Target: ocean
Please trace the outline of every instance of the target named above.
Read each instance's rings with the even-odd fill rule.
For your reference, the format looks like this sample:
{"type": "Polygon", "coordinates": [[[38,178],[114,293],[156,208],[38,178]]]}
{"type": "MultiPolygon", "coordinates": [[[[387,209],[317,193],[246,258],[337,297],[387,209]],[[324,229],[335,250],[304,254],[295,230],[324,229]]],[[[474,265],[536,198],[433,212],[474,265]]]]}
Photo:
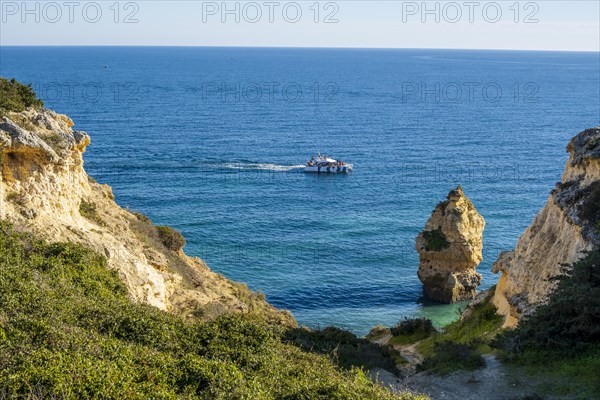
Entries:
{"type": "Polygon", "coordinates": [[[437,305],[424,299],[417,275],[418,257],[413,242],[437,203],[459,184],[485,219],[484,259],[477,269],[484,277],[481,290],[492,286],[498,279],[489,269],[500,251],[512,249],[521,233],[543,205],[565,166],[567,141],[580,130],[600,124],[600,63],[599,53],[505,51],[158,47],[0,47],[0,75],[32,84],[47,106],[72,118],[76,129],[88,131],[93,141],[84,156],[86,171],[100,183],[110,184],[120,205],[145,213],[156,223],[174,226],[187,237],[186,254],[203,258],[214,270],[264,293],[273,305],[291,310],[300,323],[311,327],[338,326],[362,335],[377,324],[392,325],[405,317],[423,315],[442,325],[452,320],[463,305],[437,305]],[[301,166],[318,151],[354,164],[352,174],[332,176],[304,174],[301,166]]]}

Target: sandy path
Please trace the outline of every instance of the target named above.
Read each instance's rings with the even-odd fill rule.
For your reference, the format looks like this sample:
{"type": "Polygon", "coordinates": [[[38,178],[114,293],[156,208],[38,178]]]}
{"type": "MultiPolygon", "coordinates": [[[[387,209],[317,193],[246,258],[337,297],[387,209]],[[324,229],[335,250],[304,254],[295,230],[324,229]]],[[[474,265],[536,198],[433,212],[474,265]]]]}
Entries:
{"type": "Polygon", "coordinates": [[[416,393],[428,394],[432,400],[494,400],[551,399],[547,397],[540,397],[525,376],[521,378],[508,373],[507,369],[492,355],[483,355],[487,367],[474,371],[458,371],[446,376],[438,376],[423,372],[414,374],[403,379],[399,378],[387,371],[379,369],[371,371],[372,377],[386,386],[391,386],[393,390],[409,390],[416,393]]]}

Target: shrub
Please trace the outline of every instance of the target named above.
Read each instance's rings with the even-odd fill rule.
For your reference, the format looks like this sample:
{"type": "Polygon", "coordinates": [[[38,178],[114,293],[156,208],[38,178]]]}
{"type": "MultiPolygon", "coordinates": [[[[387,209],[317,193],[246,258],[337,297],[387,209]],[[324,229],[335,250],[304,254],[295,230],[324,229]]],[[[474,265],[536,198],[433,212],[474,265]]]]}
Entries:
{"type": "Polygon", "coordinates": [[[447,342],[436,343],[434,349],[434,355],[424,359],[423,363],[418,366],[418,370],[425,370],[442,375],[450,373],[460,369],[465,370],[474,370],[485,366],[485,361],[479,352],[473,347],[469,345],[447,341],[447,342]]]}
{"type": "Polygon", "coordinates": [[[179,251],[186,245],[186,241],[182,234],[176,230],[168,226],[157,226],[156,228],[160,239],[164,246],[168,249],[174,251],[179,251]]]}
{"type": "Polygon", "coordinates": [[[446,374],[454,369],[473,369],[477,364],[473,359],[464,364],[460,362],[452,363],[447,354],[437,354],[441,352],[454,352],[467,351],[462,348],[450,348],[445,344],[449,343],[467,347],[471,357],[475,358],[476,354],[480,354],[493,352],[491,344],[501,330],[503,318],[496,313],[496,308],[491,301],[492,293],[482,302],[470,307],[460,320],[454,322],[445,327],[442,333],[432,335],[419,343],[415,346],[429,361],[421,365],[421,370],[431,369],[436,373],[446,374]],[[436,368],[437,361],[441,363],[440,367],[436,368]]]}
{"type": "Polygon", "coordinates": [[[595,182],[586,190],[585,197],[579,208],[579,216],[583,219],[595,226],[600,222],[600,182],[595,182]]]}
{"type": "Polygon", "coordinates": [[[95,203],[90,201],[87,201],[83,198],[80,203],[79,210],[80,214],[84,217],[95,222],[103,227],[105,225],[104,221],[100,217],[97,212],[97,207],[95,203]]]}
{"type": "Polygon", "coordinates": [[[251,315],[227,315],[205,322],[184,319],[149,306],[130,303],[126,289],[116,272],[108,269],[105,258],[80,245],[64,243],[48,244],[30,235],[15,233],[9,225],[0,221],[0,387],[0,398],[121,399],[179,399],[305,399],[406,400],[416,398],[408,393],[395,394],[369,381],[360,369],[340,370],[327,357],[302,351],[295,345],[283,342],[283,327],[270,325],[251,315]]]}
{"type": "Polygon", "coordinates": [[[441,230],[441,228],[437,228],[439,229],[428,231],[424,231],[423,236],[425,240],[425,250],[430,251],[440,251],[449,247],[450,244],[441,230]]]}
{"type": "Polygon", "coordinates": [[[286,340],[299,346],[305,350],[328,355],[335,362],[343,368],[362,367],[369,369],[376,367],[384,368],[391,371],[395,370],[395,359],[401,355],[391,347],[382,347],[367,340],[359,338],[351,332],[335,327],[328,327],[318,330],[311,330],[304,328],[289,330],[285,335],[286,340]]]}
{"type": "Polygon", "coordinates": [[[410,319],[406,318],[390,329],[391,333],[393,336],[391,343],[396,344],[410,344],[426,338],[437,332],[432,323],[432,321],[426,318],[414,318],[410,319]]]}
{"type": "Polygon", "coordinates": [[[376,325],[376,326],[372,328],[366,336],[365,339],[369,340],[369,341],[373,342],[382,338],[390,333],[389,329],[382,325],[376,325]]]}
{"type": "Polygon", "coordinates": [[[25,85],[20,83],[13,78],[9,80],[0,77],[0,116],[9,111],[20,112],[31,106],[36,107],[43,107],[43,103],[42,100],[38,99],[31,85],[25,85]]]}

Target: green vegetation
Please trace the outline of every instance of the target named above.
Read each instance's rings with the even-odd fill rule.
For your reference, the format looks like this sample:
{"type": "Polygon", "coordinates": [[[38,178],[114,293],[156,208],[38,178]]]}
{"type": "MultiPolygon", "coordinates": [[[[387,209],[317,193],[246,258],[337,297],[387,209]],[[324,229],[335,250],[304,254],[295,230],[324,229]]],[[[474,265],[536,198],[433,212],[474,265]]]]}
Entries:
{"type": "Polygon", "coordinates": [[[579,207],[578,213],[581,218],[587,221],[597,228],[600,226],[600,182],[594,182],[585,192],[585,199],[579,207]]]}
{"type": "Polygon", "coordinates": [[[403,345],[415,343],[429,337],[433,334],[437,332],[432,323],[432,321],[426,318],[416,318],[410,319],[406,318],[390,329],[393,338],[390,340],[390,344],[395,345],[403,345]]]}
{"type": "Polygon", "coordinates": [[[425,250],[430,251],[440,251],[449,247],[449,243],[440,228],[430,231],[424,231],[423,236],[426,242],[425,246],[425,250]]]}
{"type": "Polygon", "coordinates": [[[509,353],[503,353],[502,358],[508,365],[518,371],[524,371],[528,376],[533,377],[543,383],[536,389],[544,395],[560,395],[570,399],[590,400],[600,398],[600,381],[598,373],[600,369],[600,345],[590,345],[585,353],[579,352],[571,353],[564,351],[533,349],[523,349],[519,354],[509,353]]]}
{"type": "Polygon", "coordinates": [[[22,206],[25,204],[25,199],[23,195],[17,192],[11,192],[7,194],[6,199],[6,200],[22,206]]]}
{"type": "Polygon", "coordinates": [[[421,366],[421,370],[429,370],[435,373],[445,374],[460,369],[475,369],[484,365],[481,354],[488,353],[495,351],[490,345],[501,329],[503,318],[496,314],[496,309],[489,296],[485,301],[473,306],[461,320],[456,321],[445,327],[444,332],[424,340],[417,344],[417,348],[426,358],[421,366]]]}
{"type": "Polygon", "coordinates": [[[176,252],[181,250],[185,245],[186,241],[182,234],[176,230],[168,226],[157,226],[156,229],[159,237],[164,246],[168,249],[176,252]]]}
{"type": "Polygon", "coordinates": [[[98,214],[96,204],[93,202],[89,202],[84,199],[82,199],[80,203],[79,210],[80,214],[84,217],[90,220],[95,222],[99,225],[104,226],[105,223],[98,214]]]}
{"type": "Polygon", "coordinates": [[[457,343],[449,341],[434,342],[433,355],[424,359],[423,363],[418,366],[418,371],[427,371],[441,375],[446,375],[457,370],[475,370],[485,366],[485,361],[479,352],[473,346],[466,344],[457,343]]]}
{"type": "Polygon", "coordinates": [[[128,211],[132,213],[138,220],[144,223],[152,223],[150,218],[144,214],[140,212],[134,210],[128,209],[128,211]]]}
{"type": "Polygon", "coordinates": [[[600,380],[597,375],[600,370],[600,249],[595,249],[573,265],[563,267],[562,273],[557,278],[558,284],[547,304],[540,306],[532,316],[521,321],[515,330],[506,332],[498,338],[495,345],[504,350],[501,355],[511,365],[523,367],[532,374],[548,377],[545,390],[549,393],[566,394],[573,398],[600,398],[600,380]]]}
{"type": "Polygon", "coordinates": [[[153,247],[155,247],[159,244],[168,250],[177,252],[185,246],[186,241],[182,234],[173,228],[168,226],[155,226],[149,217],[142,213],[132,210],[128,210],[135,216],[135,220],[132,221],[132,228],[138,237],[146,242],[153,247]]]}
{"type": "Polygon", "coordinates": [[[366,339],[372,342],[384,338],[388,333],[389,335],[389,329],[382,325],[376,325],[376,326],[372,328],[365,338],[366,339]]]}
{"type": "Polygon", "coordinates": [[[8,80],[0,77],[0,117],[11,111],[20,112],[29,107],[43,107],[43,101],[37,98],[35,93],[30,85],[25,85],[20,83],[14,79],[8,80]]]}
{"type": "Polygon", "coordinates": [[[393,371],[396,369],[395,365],[397,360],[401,359],[401,355],[390,346],[380,346],[365,339],[358,338],[352,333],[336,327],[329,327],[319,330],[311,330],[304,328],[295,329],[288,331],[285,337],[286,341],[296,344],[306,351],[329,355],[332,360],[342,367],[348,369],[359,367],[367,369],[378,367],[393,371]]]}
{"type": "Polygon", "coordinates": [[[14,232],[8,224],[0,222],[0,389],[0,398],[129,399],[288,399],[412,399],[410,394],[396,395],[370,382],[363,372],[355,368],[345,371],[339,369],[325,356],[308,353],[284,341],[285,330],[280,326],[269,325],[249,315],[227,315],[207,322],[189,321],[148,306],[132,304],[116,272],[106,269],[106,259],[80,245],[63,243],[49,244],[28,235],[14,232]]]}
{"type": "Polygon", "coordinates": [[[560,395],[575,399],[600,398],[600,380],[597,375],[600,370],[600,249],[596,249],[572,265],[563,267],[562,273],[556,278],[557,286],[547,303],[537,308],[534,314],[522,320],[514,331],[501,331],[503,317],[497,315],[490,296],[483,301],[469,308],[460,320],[448,325],[442,333],[433,335],[417,343],[417,348],[426,358],[418,369],[440,374],[446,374],[461,369],[476,369],[484,366],[483,353],[496,353],[516,374],[528,377],[543,395],[560,395]]]}

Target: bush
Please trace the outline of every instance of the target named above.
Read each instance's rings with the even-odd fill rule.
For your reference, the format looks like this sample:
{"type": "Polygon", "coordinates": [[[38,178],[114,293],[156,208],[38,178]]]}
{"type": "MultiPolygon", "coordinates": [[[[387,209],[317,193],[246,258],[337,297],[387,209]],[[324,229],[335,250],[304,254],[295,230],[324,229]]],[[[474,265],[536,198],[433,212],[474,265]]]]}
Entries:
{"type": "Polygon", "coordinates": [[[393,337],[391,341],[392,344],[408,344],[417,342],[426,338],[437,332],[432,323],[432,321],[426,318],[416,318],[410,319],[406,318],[390,329],[391,333],[393,337]]]}
{"type": "Polygon", "coordinates": [[[579,208],[579,216],[584,220],[588,222],[596,227],[598,227],[600,223],[600,182],[594,182],[586,191],[585,196],[585,200],[581,204],[579,208]]]}
{"type": "Polygon", "coordinates": [[[79,210],[80,214],[84,217],[99,224],[99,225],[104,226],[105,224],[97,212],[97,207],[95,203],[90,201],[87,201],[83,198],[80,203],[79,210]]]}
{"type": "Polygon", "coordinates": [[[429,335],[430,334],[436,332],[431,320],[424,318],[406,318],[390,329],[393,336],[404,335],[411,335],[416,333],[423,332],[429,335]]]}
{"type": "Polygon", "coordinates": [[[15,233],[9,225],[0,221],[0,398],[121,399],[179,399],[340,399],[371,400],[412,399],[410,393],[395,394],[370,382],[359,369],[340,370],[326,357],[301,351],[297,346],[283,342],[284,328],[270,325],[251,315],[227,315],[205,322],[184,319],[149,306],[130,303],[125,286],[119,281],[117,273],[108,269],[105,258],[80,245],[64,243],[48,244],[30,235],[15,233]]]}
{"type": "Polygon", "coordinates": [[[481,368],[485,366],[485,361],[479,352],[475,348],[470,345],[452,342],[447,342],[435,343],[434,354],[432,357],[428,357],[424,359],[423,363],[418,366],[418,370],[422,371],[426,370],[437,374],[444,375],[448,374],[457,370],[473,370],[481,368]]]}
{"type": "Polygon", "coordinates": [[[425,240],[425,250],[430,251],[440,251],[448,248],[450,244],[439,227],[438,229],[430,231],[424,231],[423,236],[425,240]]]}
{"type": "Polygon", "coordinates": [[[186,245],[186,241],[182,234],[176,230],[168,226],[157,226],[156,228],[160,239],[163,245],[168,249],[172,251],[179,251],[186,245]]]}
{"type": "Polygon", "coordinates": [[[285,337],[286,340],[299,346],[305,350],[327,355],[340,366],[347,369],[354,367],[362,367],[368,369],[378,367],[392,371],[395,370],[395,359],[401,355],[391,347],[382,347],[367,340],[359,338],[351,332],[335,327],[327,327],[320,330],[311,330],[304,328],[289,330],[285,337]]]}
{"type": "Polygon", "coordinates": [[[9,80],[0,77],[0,117],[10,111],[19,112],[23,111],[29,107],[43,107],[43,103],[42,100],[38,99],[31,85],[25,85],[20,83],[14,79],[9,80]]]}

